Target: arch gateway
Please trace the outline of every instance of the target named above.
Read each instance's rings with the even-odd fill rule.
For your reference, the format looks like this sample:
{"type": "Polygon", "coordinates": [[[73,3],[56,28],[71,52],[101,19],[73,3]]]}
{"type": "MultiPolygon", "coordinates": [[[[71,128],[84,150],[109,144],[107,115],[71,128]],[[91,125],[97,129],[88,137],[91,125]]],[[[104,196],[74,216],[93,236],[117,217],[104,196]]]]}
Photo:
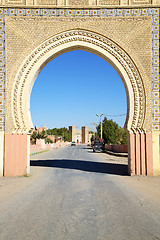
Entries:
{"type": "Polygon", "coordinates": [[[33,84],[37,76],[42,69],[48,62],[64,52],[77,49],[85,50],[96,54],[104,59],[114,67],[123,81],[126,90],[127,100],[127,114],[126,125],[129,135],[129,159],[128,170],[130,175],[160,175],[160,150],[159,146],[160,136],[159,91],[159,22],[160,0],[0,0],[0,176],[18,176],[30,173],[30,155],[30,132],[33,126],[30,114],[30,95],[33,84]]]}

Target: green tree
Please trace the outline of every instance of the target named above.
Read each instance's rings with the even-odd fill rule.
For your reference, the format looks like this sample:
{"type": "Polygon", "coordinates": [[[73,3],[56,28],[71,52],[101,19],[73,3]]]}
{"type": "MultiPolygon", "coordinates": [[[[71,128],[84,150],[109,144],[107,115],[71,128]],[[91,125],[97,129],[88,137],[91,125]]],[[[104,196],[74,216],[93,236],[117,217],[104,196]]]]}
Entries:
{"type": "Polygon", "coordinates": [[[48,129],[46,132],[47,135],[55,135],[55,137],[62,136],[62,137],[64,140],[65,141],[70,141],[71,137],[70,131],[66,128],[65,127],[63,128],[58,128],[48,129]]]}
{"type": "Polygon", "coordinates": [[[92,135],[91,140],[92,143],[95,139],[94,135],[92,135]]]}
{"type": "Polygon", "coordinates": [[[123,128],[119,127],[118,131],[117,132],[117,140],[118,144],[127,144],[128,138],[127,134],[127,130],[123,128]]]}
{"type": "Polygon", "coordinates": [[[36,142],[37,136],[37,132],[35,130],[31,135],[30,140],[31,138],[31,142],[32,140],[35,144],[36,142]]]}
{"type": "Polygon", "coordinates": [[[47,138],[49,137],[45,138],[45,144],[49,144],[54,142],[49,138],[47,138]]]}
{"type": "Polygon", "coordinates": [[[41,131],[43,132],[38,132],[37,135],[37,139],[43,139],[47,138],[48,135],[47,135],[45,131],[41,131]]]}
{"type": "MultiPolygon", "coordinates": [[[[104,142],[107,144],[127,144],[127,131],[123,128],[119,127],[119,125],[115,122],[112,120],[107,120],[107,118],[105,117],[102,124],[103,124],[103,133],[104,142]]],[[[100,136],[101,129],[100,128],[100,123],[97,128],[98,134],[100,136]]]]}
{"type": "Polygon", "coordinates": [[[41,132],[34,131],[31,135],[30,140],[31,138],[31,142],[32,140],[35,144],[36,143],[36,139],[46,139],[48,135],[47,135],[45,131],[41,132]]]}

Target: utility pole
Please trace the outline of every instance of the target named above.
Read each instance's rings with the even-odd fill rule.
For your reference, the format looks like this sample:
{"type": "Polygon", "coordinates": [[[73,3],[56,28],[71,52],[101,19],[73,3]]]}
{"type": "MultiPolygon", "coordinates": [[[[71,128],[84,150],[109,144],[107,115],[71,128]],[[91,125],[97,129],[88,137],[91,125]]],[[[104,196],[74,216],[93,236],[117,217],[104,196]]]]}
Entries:
{"type": "Polygon", "coordinates": [[[102,138],[102,116],[103,114],[101,112],[101,140],[102,138]]]}
{"type": "Polygon", "coordinates": [[[94,138],[95,140],[95,126],[96,124],[94,122],[90,124],[94,125],[93,126],[94,138]]]}
{"type": "MultiPolygon", "coordinates": [[[[101,140],[102,138],[102,117],[103,113],[100,114],[101,120],[101,140]]],[[[99,114],[97,114],[95,115],[99,117],[99,114]]]]}

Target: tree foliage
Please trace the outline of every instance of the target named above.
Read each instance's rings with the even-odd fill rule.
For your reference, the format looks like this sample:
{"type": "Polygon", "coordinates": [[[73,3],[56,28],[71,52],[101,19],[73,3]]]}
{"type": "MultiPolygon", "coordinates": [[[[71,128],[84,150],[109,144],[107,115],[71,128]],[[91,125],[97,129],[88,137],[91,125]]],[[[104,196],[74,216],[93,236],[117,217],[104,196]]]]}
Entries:
{"type": "Polygon", "coordinates": [[[47,135],[45,131],[41,131],[43,132],[38,132],[37,134],[37,138],[40,139],[46,139],[48,135],[47,135]]]}
{"type": "Polygon", "coordinates": [[[63,140],[66,141],[70,141],[71,139],[71,135],[70,131],[66,128],[65,127],[63,128],[57,128],[49,129],[45,131],[40,132],[34,131],[31,136],[30,139],[34,142],[36,142],[36,139],[46,139],[44,140],[48,143],[50,143],[54,142],[51,140],[52,142],[49,142],[50,140],[46,140],[48,135],[55,135],[55,138],[59,136],[62,136],[63,140]]]}
{"type": "MultiPolygon", "coordinates": [[[[107,120],[107,118],[105,117],[102,124],[102,133],[104,141],[107,144],[127,144],[127,131],[123,128],[120,127],[117,123],[112,120],[107,120]]],[[[97,128],[98,134],[100,136],[101,129],[100,124],[99,124],[97,128]]]]}
{"type": "Polygon", "coordinates": [[[34,131],[31,136],[30,139],[35,142],[36,142],[36,139],[46,139],[48,135],[47,135],[45,131],[40,132],[34,131]]]}
{"type": "Polygon", "coordinates": [[[92,143],[95,139],[94,135],[92,135],[91,140],[92,143]]]}
{"type": "Polygon", "coordinates": [[[45,144],[50,144],[51,143],[52,145],[53,141],[49,138],[47,138],[49,137],[45,138],[45,144]]]}
{"type": "Polygon", "coordinates": [[[30,139],[31,139],[32,142],[36,143],[37,136],[37,132],[35,130],[31,135],[30,139]]]}
{"type": "Polygon", "coordinates": [[[65,127],[63,128],[57,128],[49,129],[46,131],[47,135],[55,135],[55,137],[62,136],[63,140],[66,141],[70,141],[71,139],[71,135],[70,131],[66,128],[65,127]]]}

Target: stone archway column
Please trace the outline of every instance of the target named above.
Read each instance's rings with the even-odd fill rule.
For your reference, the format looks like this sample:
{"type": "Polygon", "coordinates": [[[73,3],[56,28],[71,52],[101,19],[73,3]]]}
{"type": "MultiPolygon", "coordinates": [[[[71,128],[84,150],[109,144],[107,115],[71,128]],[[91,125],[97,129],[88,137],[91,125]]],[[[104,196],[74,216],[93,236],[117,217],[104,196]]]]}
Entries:
{"type": "Polygon", "coordinates": [[[154,131],[152,135],[153,143],[153,160],[154,158],[153,165],[153,174],[156,176],[160,176],[160,131],[154,131]]]}
{"type": "Polygon", "coordinates": [[[153,142],[152,137],[152,133],[130,133],[129,136],[129,152],[128,167],[128,171],[131,176],[138,175],[142,175],[153,176],[153,148],[152,146],[153,142]]]}
{"type": "Polygon", "coordinates": [[[3,164],[4,158],[4,131],[3,131],[1,132],[0,133],[0,177],[4,176],[3,175],[4,163],[3,164]]]}
{"type": "Polygon", "coordinates": [[[5,136],[5,142],[4,161],[4,176],[21,176],[30,174],[30,135],[26,134],[18,133],[6,133],[5,136]]]}

